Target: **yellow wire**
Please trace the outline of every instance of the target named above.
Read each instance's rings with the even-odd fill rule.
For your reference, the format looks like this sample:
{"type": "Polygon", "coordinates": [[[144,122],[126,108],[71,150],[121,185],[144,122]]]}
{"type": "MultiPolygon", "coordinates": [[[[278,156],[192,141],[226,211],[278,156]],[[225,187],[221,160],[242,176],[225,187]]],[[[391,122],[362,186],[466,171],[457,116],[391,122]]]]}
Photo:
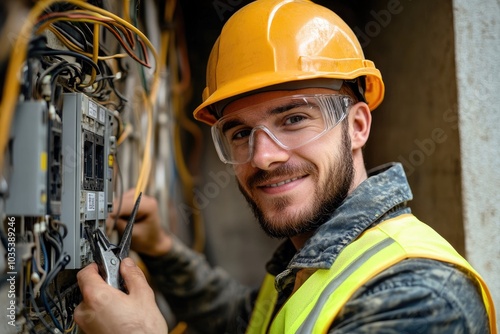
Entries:
{"type": "Polygon", "coordinates": [[[32,261],[28,261],[27,264],[26,269],[27,273],[26,274],[26,279],[25,281],[28,285],[31,278],[31,267],[32,261]]]}
{"type": "Polygon", "coordinates": [[[133,129],[131,125],[127,123],[123,131],[120,135],[118,139],[117,140],[117,146],[120,146],[126,139],[132,133],[133,129]]]}
{"type": "Polygon", "coordinates": [[[106,19],[111,19],[106,15],[85,9],[71,9],[66,11],[63,13],[70,14],[79,14],[95,16],[96,17],[106,19]]]}
{"type": "Polygon", "coordinates": [[[91,5],[87,3],[82,3],[81,0],[66,0],[62,2],[77,3],[80,7],[94,11],[105,16],[110,17],[131,30],[141,38],[146,44],[152,53],[154,58],[155,58],[156,64],[150,91],[149,99],[153,104],[156,99],[158,91],[160,78],[159,75],[159,62],[158,55],[155,48],[152,44],[150,40],[137,28],[125,20],[120,17],[101,8],[91,5]]]}
{"type": "Polygon", "coordinates": [[[179,322],[171,331],[170,329],[170,334],[182,334],[186,332],[188,326],[187,325],[185,322],[179,322]]]}
{"type": "Polygon", "coordinates": [[[16,40],[12,50],[5,78],[5,83],[2,95],[3,97],[0,106],[0,170],[3,169],[3,165],[5,150],[9,136],[9,131],[20,88],[18,82],[21,69],[26,58],[27,46],[31,36],[31,32],[38,16],[43,13],[44,9],[59,0],[47,0],[38,2],[33,6],[20,30],[19,36],[16,40]]]}
{"type": "MultiPolygon", "coordinates": [[[[162,66],[166,66],[167,62],[168,51],[169,43],[170,32],[168,29],[164,29],[161,34],[161,42],[160,57],[159,57],[162,66]]],[[[164,17],[167,22],[169,22],[172,20],[176,5],[176,1],[174,0],[167,0],[165,7],[164,17]]]]}
{"type": "Polygon", "coordinates": [[[76,324],[73,320],[72,326],[65,330],[65,333],[70,333],[75,328],[76,324]]]}
{"type": "MultiPolygon", "coordinates": [[[[174,141],[175,148],[174,153],[176,157],[176,163],[181,165],[179,169],[182,175],[181,176],[182,183],[187,187],[192,187],[193,183],[190,175],[184,173],[185,166],[183,157],[177,153],[182,151],[182,147],[180,147],[180,136],[177,136],[179,128],[175,125],[174,132],[174,138],[178,138],[179,140],[174,141]]],[[[168,60],[168,56],[170,41],[170,31],[166,29],[162,31],[160,38],[160,59],[162,67],[166,67],[168,60]]],[[[164,18],[167,22],[171,21],[173,17],[176,5],[176,0],[167,0],[165,7],[164,18]]],[[[186,332],[188,325],[184,322],[179,322],[170,332],[173,334],[181,334],[186,332]]],[[[200,233],[195,233],[194,240],[194,249],[198,250],[202,249],[204,242],[199,242],[200,238],[200,233]]],[[[186,200],[191,204],[194,198],[191,196],[186,200]]],[[[174,100],[174,112],[177,108],[174,100]]],[[[188,193],[192,193],[189,188],[188,193]]],[[[198,226],[198,225],[195,221],[195,225],[198,226]]],[[[201,229],[195,229],[198,231],[201,229]]]]}
{"type": "Polygon", "coordinates": [[[153,107],[146,95],[144,91],[142,91],[142,97],[145,104],[148,119],[145,145],[143,154],[143,158],[141,167],[141,171],[136,185],[135,194],[135,198],[137,198],[140,192],[144,192],[147,186],[151,169],[152,162],[151,149],[151,143],[153,135],[153,107]]]}
{"type": "MultiPolygon", "coordinates": [[[[194,194],[192,190],[194,186],[194,179],[187,165],[183,156],[181,133],[181,127],[184,127],[187,131],[191,133],[197,142],[201,141],[202,135],[201,130],[193,123],[191,123],[183,113],[184,105],[182,100],[183,96],[183,92],[179,90],[174,90],[174,94],[172,94],[176,124],[174,128],[174,151],[175,159],[184,190],[185,200],[189,203],[193,204],[194,200],[194,194]]],[[[202,252],[205,246],[205,233],[201,214],[197,212],[193,212],[194,234],[192,248],[197,251],[202,252]]],[[[170,60],[171,68],[171,72],[176,74],[179,73],[178,68],[178,59],[176,51],[172,51],[170,60]]],[[[174,86],[178,85],[178,76],[173,76],[174,86]]],[[[162,40],[174,44],[174,40],[169,41],[168,35],[162,40]]]]}
{"type": "MultiPolygon", "coordinates": [[[[79,22],[92,23],[95,25],[100,25],[107,26],[109,29],[109,24],[103,24],[100,20],[84,19],[74,19],[58,18],[54,18],[41,25],[36,32],[37,34],[41,32],[46,29],[50,30],[53,33],[66,45],[70,50],[77,52],[88,57],[93,58],[93,53],[86,52],[81,48],[69,40],[56,29],[54,28],[53,23],[59,21],[64,21],[79,22]]],[[[104,60],[118,58],[124,58],[129,56],[123,53],[107,56],[98,56],[97,60],[104,60]]]]}
{"type": "MultiPolygon", "coordinates": [[[[66,47],[72,51],[76,52],[91,58],[92,54],[84,51],[78,46],[63,35],[55,28],[52,25],[47,28],[66,46],[66,47]]],[[[120,54],[116,54],[107,56],[100,56],[99,55],[98,60],[109,60],[119,58],[124,58],[128,57],[128,55],[124,53],[118,53],[120,54]]]]}
{"type": "Polygon", "coordinates": [[[132,23],[130,13],[130,0],[123,0],[122,6],[123,4],[123,9],[124,17],[127,22],[132,23]]]}

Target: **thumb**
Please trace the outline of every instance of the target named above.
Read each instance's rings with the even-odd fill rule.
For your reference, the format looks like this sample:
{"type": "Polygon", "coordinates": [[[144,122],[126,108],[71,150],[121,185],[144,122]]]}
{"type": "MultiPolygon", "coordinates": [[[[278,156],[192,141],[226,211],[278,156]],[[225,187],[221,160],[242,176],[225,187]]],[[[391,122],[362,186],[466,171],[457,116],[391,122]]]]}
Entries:
{"type": "Polygon", "coordinates": [[[128,290],[129,294],[139,293],[146,288],[150,288],[148,283],[143,272],[135,263],[129,256],[121,261],[120,269],[120,273],[128,290]]]}

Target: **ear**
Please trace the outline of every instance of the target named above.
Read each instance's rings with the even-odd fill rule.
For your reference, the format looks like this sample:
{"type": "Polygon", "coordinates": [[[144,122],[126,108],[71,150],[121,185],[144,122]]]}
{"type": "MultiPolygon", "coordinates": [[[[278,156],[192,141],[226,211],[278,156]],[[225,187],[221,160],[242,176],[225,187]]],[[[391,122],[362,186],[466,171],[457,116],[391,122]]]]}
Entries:
{"type": "Polygon", "coordinates": [[[365,145],[368,139],[370,133],[371,123],[371,112],[367,104],[363,102],[359,102],[352,106],[349,115],[349,129],[350,133],[352,150],[360,149],[365,145]]]}

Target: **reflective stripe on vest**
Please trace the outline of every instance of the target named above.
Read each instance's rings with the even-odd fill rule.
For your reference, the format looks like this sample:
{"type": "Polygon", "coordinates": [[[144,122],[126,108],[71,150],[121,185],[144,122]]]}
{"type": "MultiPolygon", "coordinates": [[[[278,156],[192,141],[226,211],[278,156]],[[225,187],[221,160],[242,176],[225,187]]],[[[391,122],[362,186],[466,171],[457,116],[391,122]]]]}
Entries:
{"type": "MultiPolygon", "coordinates": [[[[389,267],[407,258],[426,258],[454,264],[471,273],[481,287],[482,296],[489,316],[491,333],[497,333],[494,305],[488,289],[483,279],[470,265],[449,243],[432,229],[409,213],[383,222],[365,232],[341,252],[330,269],[319,269],[305,281],[303,285],[289,298],[272,321],[268,331],[273,334],[294,333],[327,333],[337,314],[356,291],[371,279],[389,267]]],[[[269,275],[265,278],[247,329],[247,334],[267,334],[277,296],[274,286],[274,277],[269,275]]]]}

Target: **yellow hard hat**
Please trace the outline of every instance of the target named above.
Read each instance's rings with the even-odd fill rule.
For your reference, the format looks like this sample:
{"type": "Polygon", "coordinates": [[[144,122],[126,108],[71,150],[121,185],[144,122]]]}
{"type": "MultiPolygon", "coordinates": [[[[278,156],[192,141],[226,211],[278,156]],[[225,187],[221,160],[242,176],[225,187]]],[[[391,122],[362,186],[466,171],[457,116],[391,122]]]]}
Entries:
{"type": "Polygon", "coordinates": [[[225,25],[211,52],[208,62],[206,75],[207,85],[203,92],[202,98],[203,102],[194,110],[194,118],[211,125],[216,121],[212,106],[216,103],[271,86],[288,83],[313,79],[334,79],[351,80],[365,76],[365,99],[372,111],[383,101],[384,87],[380,72],[370,60],[365,59],[361,46],[355,34],[341,18],[329,9],[306,0],[257,0],[245,6],[231,16],[225,25]]]}

